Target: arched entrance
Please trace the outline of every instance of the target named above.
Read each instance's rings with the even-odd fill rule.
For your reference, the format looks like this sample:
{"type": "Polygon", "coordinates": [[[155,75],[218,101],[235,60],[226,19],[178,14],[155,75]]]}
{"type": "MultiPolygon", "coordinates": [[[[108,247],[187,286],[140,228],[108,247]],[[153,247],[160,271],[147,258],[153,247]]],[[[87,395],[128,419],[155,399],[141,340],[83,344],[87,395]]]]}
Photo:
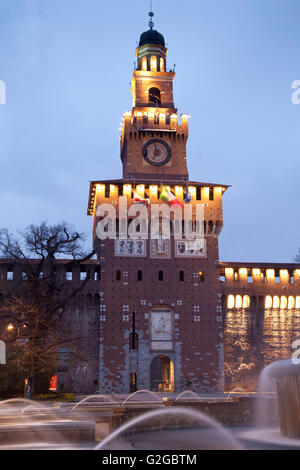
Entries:
{"type": "Polygon", "coordinates": [[[150,390],[156,392],[163,392],[174,393],[174,365],[172,361],[168,357],[163,355],[159,355],[152,360],[150,364],[150,390]]]}

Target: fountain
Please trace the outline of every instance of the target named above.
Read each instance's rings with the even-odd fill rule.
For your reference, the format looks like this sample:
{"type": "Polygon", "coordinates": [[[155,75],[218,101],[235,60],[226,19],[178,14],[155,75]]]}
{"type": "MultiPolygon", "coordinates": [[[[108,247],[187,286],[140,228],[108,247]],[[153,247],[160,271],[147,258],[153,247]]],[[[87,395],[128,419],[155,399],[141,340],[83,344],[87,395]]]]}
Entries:
{"type": "Polygon", "coordinates": [[[296,365],[290,360],[286,360],[284,361],[279,361],[275,363],[273,368],[270,368],[269,375],[276,380],[279,414],[281,435],[291,438],[300,438],[300,365],[296,365]]]}
{"type": "Polygon", "coordinates": [[[95,448],[95,450],[126,450],[130,449],[139,450],[148,450],[153,449],[160,450],[164,449],[181,450],[215,450],[219,449],[234,450],[242,449],[241,445],[229,431],[215,420],[201,412],[195,410],[179,407],[171,408],[151,411],[138,416],[121,426],[109,435],[99,444],[95,448]]]}
{"type": "Polygon", "coordinates": [[[200,400],[200,398],[198,394],[190,390],[186,390],[182,392],[176,397],[175,402],[180,401],[196,401],[200,400]]]}
{"type": "Polygon", "coordinates": [[[300,449],[300,365],[296,365],[290,360],[285,360],[277,361],[265,367],[260,376],[256,413],[256,423],[264,427],[257,427],[253,430],[242,433],[240,438],[265,445],[269,448],[295,448],[300,449]]]}
{"type": "Polygon", "coordinates": [[[122,406],[123,407],[144,407],[163,406],[163,402],[162,398],[153,392],[148,390],[138,390],[130,395],[123,401],[122,406]]]}
{"type": "Polygon", "coordinates": [[[50,446],[68,446],[78,442],[94,442],[95,434],[95,430],[94,423],[82,420],[77,420],[71,419],[68,415],[69,410],[64,408],[54,408],[52,404],[44,404],[21,398],[16,399],[11,399],[0,402],[0,449],[23,448],[47,448],[50,446]]]}

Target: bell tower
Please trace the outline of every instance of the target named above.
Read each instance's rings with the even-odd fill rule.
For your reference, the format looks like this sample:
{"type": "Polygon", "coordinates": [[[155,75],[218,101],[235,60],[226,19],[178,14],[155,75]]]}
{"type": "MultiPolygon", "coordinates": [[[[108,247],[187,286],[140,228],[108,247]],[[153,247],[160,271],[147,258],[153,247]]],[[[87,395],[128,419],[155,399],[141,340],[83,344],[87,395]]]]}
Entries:
{"type": "Polygon", "coordinates": [[[167,70],[167,52],[164,37],[157,31],[153,29],[153,12],[150,12],[149,30],[142,33],[136,53],[137,59],[137,66],[134,72],[131,87],[131,91],[133,98],[133,107],[131,112],[125,113],[121,137],[121,158],[123,165],[123,176],[124,180],[145,181],[175,181],[182,182],[188,180],[188,173],[186,161],[186,146],[188,135],[188,114],[182,114],[180,124],[177,114],[177,110],[174,105],[173,90],[173,83],[175,76],[175,70],[167,70]]]}
{"type": "Polygon", "coordinates": [[[91,181],[88,208],[88,214],[93,216],[93,236],[100,269],[99,293],[100,299],[99,364],[99,389],[108,393],[128,393],[139,389],[178,393],[190,388],[196,392],[223,390],[224,383],[223,364],[223,333],[218,244],[218,237],[223,225],[222,198],[228,186],[189,180],[186,158],[186,147],[188,136],[188,114],[178,116],[173,97],[173,83],[176,72],[167,68],[167,50],[163,36],[153,28],[153,13],[150,12],[149,30],[142,34],[136,51],[137,65],[132,78],[131,90],[133,98],[133,110],[125,112],[120,137],[123,178],[91,181]],[[192,241],[185,232],[192,228],[195,237],[192,241]],[[158,220],[160,225],[157,231],[152,230],[158,220]],[[175,219],[175,212],[183,218],[175,219]],[[132,234],[132,226],[136,233],[132,234]]]}

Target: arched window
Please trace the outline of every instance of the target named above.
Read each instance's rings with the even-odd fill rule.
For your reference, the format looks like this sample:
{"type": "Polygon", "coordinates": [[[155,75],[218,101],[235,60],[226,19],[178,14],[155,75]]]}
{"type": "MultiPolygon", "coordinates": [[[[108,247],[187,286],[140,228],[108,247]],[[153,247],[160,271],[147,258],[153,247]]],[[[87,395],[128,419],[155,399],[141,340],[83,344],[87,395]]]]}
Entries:
{"type": "Polygon", "coordinates": [[[159,89],[155,87],[153,87],[149,89],[149,103],[158,104],[162,103],[161,102],[161,94],[159,89]]]}
{"type": "Polygon", "coordinates": [[[137,274],[137,279],[138,281],[142,281],[143,275],[142,271],[140,269],[137,274]]]}
{"type": "Polygon", "coordinates": [[[119,281],[121,280],[121,272],[122,271],[118,270],[116,272],[116,280],[119,281]]]}
{"type": "Polygon", "coordinates": [[[159,281],[163,281],[163,271],[159,271],[158,275],[158,279],[159,281]]]}
{"type": "Polygon", "coordinates": [[[130,374],[129,380],[130,384],[130,393],[133,393],[137,391],[137,374],[133,372],[131,373],[130,374]]]}
{"type": "Polygon", "coordinates": [[[163,58],[160,58],[160,71],[163,72],[165,71],[165,62],[163,58]]]}
{"type": "Polygon", "coordinates": [[[157,57],[155,56],[151,56],[150,61],[150,70],[153,71],[157,71],[157,57]]]}
{"type": "Polygon", "coordinates": [[[99,294],[95,294],[94,297],[94,307],[98,309],[100,308],[100,296],[99,294]]]}
{"type": "Polygon", "coordinates": [[[143,57],[142,60],[142,69],[143,71],[147,71],[147,57],[143,57]]]}
{"type": "Polygon", "coordinates": [[[91,307],[93,304],[93,298],[91,294],[87,294],[86,299],[86,305],[87,307],[91,307]]]}

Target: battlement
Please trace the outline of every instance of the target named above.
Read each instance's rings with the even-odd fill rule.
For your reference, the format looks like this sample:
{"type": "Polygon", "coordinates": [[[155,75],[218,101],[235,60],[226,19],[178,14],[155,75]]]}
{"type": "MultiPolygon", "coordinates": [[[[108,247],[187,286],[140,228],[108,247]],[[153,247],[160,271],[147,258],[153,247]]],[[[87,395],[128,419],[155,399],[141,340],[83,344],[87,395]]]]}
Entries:
{"type": "Polygon", "coordinates": [[[223,309],[241,309],[262,310],[275,309],[285,310],[300,309],[300,264],[294,263],[220,263],[220,281],[223,309]]]}

